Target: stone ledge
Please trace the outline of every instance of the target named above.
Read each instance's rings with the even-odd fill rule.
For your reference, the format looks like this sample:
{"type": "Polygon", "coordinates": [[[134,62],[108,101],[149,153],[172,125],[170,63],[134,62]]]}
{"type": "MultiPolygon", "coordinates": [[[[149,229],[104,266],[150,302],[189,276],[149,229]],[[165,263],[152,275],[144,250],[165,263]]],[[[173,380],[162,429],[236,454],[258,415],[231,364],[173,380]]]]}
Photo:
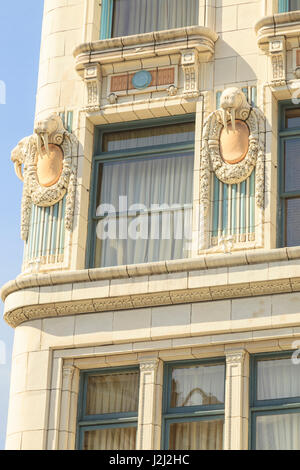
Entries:
{"type": "Polygon", "coordinates": [[[15,327],[24,322],[39,318],[60,317],[70,315],[75,315],[87,313],[97,313],[109,311],[125,310],[166,305],[175,305],[196,302],[212,301],[216,300],[259,296],[282,293],[290,293],[300,291],[300,278],[295,277],[272,280],[268,280],[257,282],[248,281],[250,282],[225,284],[217,286],[202,287],[187,289],[177,289],[129,295],[121,295],[112,297],[94,298],[61,302],[30,303],[30,298],[27,305],[24,303],[15,307],[13,305],[5,311],[4,318],[10,326],[15,327]]]}
{"type": "Polygon", "coordinates": [[[1,299],[4,302],[9,294],[25,289],[37,287],[62,285],[71,283],[73,284],[94,281],[120,279],[131,279],[138,278],[142,276],[149,276],[163,274],[171,274],[198,271],[201,271],[209,273],[209,269],[223,268],[255,265],[264,263],[281,262],[300,259],[300,247],[289,247],[270,250],[261,249],[245,251],[241,253],[237,252],[230,254],[214,254],[204,255],[198,258],[175,260],[105,268],[96,268],[83,270],[59,272],[55,272],[50,274],[40,274],[20,275],[14,280],[8,282],[1,288],[1,299]]]}
{"type": "Polygon", "coordinates": [[[291,11],[293,12],[281,13],[275,14],[271,16],[264,17],[256,23],[255,28],[256,33],[259,46],[264,49],[268,47],[269,39],[276,36],[284,36],[287,38],[300,37],[300,11],[291,11]]]}
{"type": "Polygon", "coordinates": [[[214,43],[218,40],[218,35],[212,30],[206,27],[198,26],[192,26],[188,27],[172,29],[164,31],[153,32],[123,37],[95,41],[91,43],[85,43],[78,46],[75,50],[73,54],[76,60],[76,71],[81,72],[86,64],[97,63],[103,64],[113,63],[152,57],[160,56],[165,54],[169,55],[178,53],[181,49],[195,48],[198,52],[211,55],[214,51],[214,43]]]}

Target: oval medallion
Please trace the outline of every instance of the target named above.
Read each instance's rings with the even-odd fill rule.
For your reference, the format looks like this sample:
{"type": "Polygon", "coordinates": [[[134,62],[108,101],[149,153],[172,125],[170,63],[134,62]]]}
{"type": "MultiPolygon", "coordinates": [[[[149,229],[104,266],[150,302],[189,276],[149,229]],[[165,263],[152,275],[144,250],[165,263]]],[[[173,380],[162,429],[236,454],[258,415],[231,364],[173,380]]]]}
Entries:
{"type": "Polygon", "coordinates": [[[235,164],[243,160],[246,156],[248,151],[249,145],[249,129],[246,123],[240,120],[236,120],[235,125],[235,131],[233,131],[231,123],[228,123],[228,130],[223,128],[220,135],[220,152],[221,156],[226,163],[231,164],[235,164]]]}
{"type": "Polygon", "coordinates": [[[152,76],[151,73],[145,70],[141,70],[143,71],[136,72],[132,78],[132,85],[137,89],[142,89],[147,88],[150,84],[152,80],[152,76]]]}
{"type": "Polygon", "coordinates": [[[63,153],[60,147],[53,144],[49,144],[49,154],[48,156],[44,147],[42,147],[42,154],[38,155],[37,162],[37,175],[40,185],[45,187],[49,187],[55,184],[59,179],[61,175],[63,167],[63,153]]]}

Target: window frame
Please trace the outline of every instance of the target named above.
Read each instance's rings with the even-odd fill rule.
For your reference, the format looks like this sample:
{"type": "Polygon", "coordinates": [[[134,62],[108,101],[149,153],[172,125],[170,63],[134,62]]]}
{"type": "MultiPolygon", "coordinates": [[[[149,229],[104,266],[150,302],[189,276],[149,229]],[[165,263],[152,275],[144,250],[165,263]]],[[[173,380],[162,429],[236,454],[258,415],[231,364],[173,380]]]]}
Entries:
{"type": "Polygon", "coordinates": [[[156,119],[132,121],[131,122],[111,124],[100,126],[95,129],[94,151],[91,176],[91,185],[88,220],[88,231],[86,251],[86,269],[95,268],[95,253],[96,241],[95,230],[97,223],[101,218],[96,216],[99,167],[102,163],[121,160],[147,157],[153,158],[165,155],[185,152],[187,151],[193,153],[195,146],[195,140],[174,144],[168,144],[135,148],[116,151],[112,151],[99,153],[98,151],[102,146],[103,134],[120,131],[139,129],[185,123],[191,123],[196,121],[194,113],[190,114],[160,118],[156,119]]]}
{"type": "MultiPolygon", "coordinates": [[[[76,439],[76,449],[83,450],[84,442],[84,435],[86,431],[90,430],[107,429],[125,427],[134,427],[138,428],[138,410],[135,412],[111,413],[90,415],[85,414],[87,395],[88,380],[89,376],[100,375],[116,375],[119,373],[124,373],[133,371],[137,371],[140,378],[140,371],[138,365],[123,367],[105,368],[86,370],[80,372],[80,377],[78,401],[77,412],[76,439]]],[[[138,407],[139,409],[139,398],[138,400],[138,407]]],[[[140,385],[139,387],[139,393],[140,391],[140,385]]]]}
{"type": "Polygon", "coordinates": [[[295,198],[300,198],[300,187],[298,191],[284,192],[285,180],[284,146],[286,141],[298,137],[300,138],[300,126],[298,127],[287,129],[285,126],[285,114],[286,110],[291,109],[300,108],[300,105],[293,105],[290,100],[286,100],[279,103],[278,108],[278,185],[278,203],[277,226],[278,227],[277,234],[277,247],[286,247],[286,232],[287,228],[286,221],[286,201],[295,198]]]}
{"type": "Polygon", "coordinates": [[[300,396],[298,397],[285,398],[275,399],[257,400],[257,363],[262,360],[282,359],[291,358],[294,351],[275,351],[277,352],[261,353],[257,353],[250,356],[250,378],[249,391],[250,395],[249,400],[250,407],[249,408],[249,449],[256,450],[256,420],[257,416],[268,416],[298,412],[300,413],[300,396]]]}
{"type": "MultiPolygon", "coordinates": [[[[198,360],[190,360],[166,362],[164,365],[163,382],[162,418],[162,427],[161,450],[169,450],[169,445],[170,425],[174,423],[185,422],[206,421],[210,420],[223,419],[225,426],[225,408],[226,360],[223,356],[219,358],[210,358],[198,360]],[[174,366],[189,366],[206,365],[204,364],[215,365],[224,364],[224,404],[179,407],[173,408],[170,407],[171,391],[171,371],[174,366]]],[[[224,446],[224,431],[223,433],[223,448],[224,446]]]]}

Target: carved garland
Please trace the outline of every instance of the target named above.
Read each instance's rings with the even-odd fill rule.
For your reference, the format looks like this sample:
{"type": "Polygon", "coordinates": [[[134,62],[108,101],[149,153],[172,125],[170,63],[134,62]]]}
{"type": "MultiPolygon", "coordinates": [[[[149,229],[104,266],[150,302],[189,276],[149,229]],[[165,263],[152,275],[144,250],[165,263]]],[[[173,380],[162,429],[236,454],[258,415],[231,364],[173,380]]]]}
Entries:
{"type": "MultiPolygon", "coordinates": [[[[219,180],[226,184],[237,184],[247,179],[251,174],[256,166],[256,178],[255,185],[256,203],[258,207],[263,208],[264,202],[264,150],[263,143],[260,138],[262,130],[262,117],[259,110],[248,105],[236,110],[235,118],[244,121],[248,126],[250,131],[248,152],[243,160],[235,164],[226,163],[221,156],[220,147],[220,136],[221,132],[224,127],[224,110],[218,110],[210,114],[204,124],[201,158],[200,200],[206,213],[209,209],[210,201],[210,186],[211,170],[213,170],[219,180]]],[[[227,118],[225,113],[225,120],[227,118]]]]}

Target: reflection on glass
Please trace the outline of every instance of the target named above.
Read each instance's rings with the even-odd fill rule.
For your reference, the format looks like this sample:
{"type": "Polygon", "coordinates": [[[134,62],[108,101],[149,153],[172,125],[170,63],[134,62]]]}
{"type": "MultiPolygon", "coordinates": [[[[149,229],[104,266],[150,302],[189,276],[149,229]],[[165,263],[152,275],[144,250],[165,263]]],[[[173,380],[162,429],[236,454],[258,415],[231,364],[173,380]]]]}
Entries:
{"type": "Polygon", "coordinates": [[[300,10],[300,0],[289,0],[289,10],[291,11],[300,10]]]}
{"type": "Polygon", "coordinates": [[[300,139],[298,138],[285,141],[285,158],[284,162],[285,166],[285,189],[284,187],[285,192],[294,191],[300,191],[300,139]]]}
{"type": "Polygon", "coordinates": [[[136,444],[136,427],[121,427],[117,428],[99,429],[85,432],[84,437],[84,450],[135,450],[136,444]]]}
{"type": "Polygon", "coordinates": [[[160,145],[172,144],[189,141],[194,141],[195,124],[194,123],[182,123],[171,125],[156,127],[122,131],[107,133],[103,135],[102,151],[105,152],[125,150],[160,145]]]}
{"type": "Polygon", "coordinates": [[[300,368],[295,366],[290,358],[284,358],[286,359],[266,360],[258,361],[257,366],[257,399],[262,400],[286,398],[296,397],[300,397],[300,368]]]}
{"type": "Polygon", "coordinates": [[[300,198],[294,198],[292,199],[288,199],[286,202],[286,246],[296,246],[300,245],[300,198]]]}
{"type": "Polygon", "coordinates": [[[149,32],[194,25],[198,23],[198,0],[114,0],[114,11],[113,18],[112,37],[118,37],[149,32]]]}
{"type": "MultiPolygon", "coordinates": [[[[300,108],[294,108],[290,109],[287,109],[285,113],[285,127],[288,128],[295,128],[300,127],[300,108]]],[[[299,8],[294,8],[297,9],[299,8]]]]}
{"type": "Polygon", "coordinates": [[[214,420],[174,423],[170,425],[169,450],[221,450],[223,446],[223,420],[219,419],[218,420],[214,420]]]}
{"type": "Polygon", "coordinates": [[[137,371],[123,373],[91,376],[88,378],[86,415],[111,413],[134,412],[138,410],[139,375],[138,371],[137,371]]]}
{"type": "Polygon", "coordinates": [[[256,421],[256,450],[300,450],[300,413],[286,413],[284,414],[257,416],[256,421]]]}
{"type": "Polygon", "coordinates": [[[218,365],[205,365],[181,367],[174,367],[172,371],[171,408],[189,406],[203,406],[207,405],[220,404],[224,403],[224,391],[225,367],[222,363],[218,365]]]}

